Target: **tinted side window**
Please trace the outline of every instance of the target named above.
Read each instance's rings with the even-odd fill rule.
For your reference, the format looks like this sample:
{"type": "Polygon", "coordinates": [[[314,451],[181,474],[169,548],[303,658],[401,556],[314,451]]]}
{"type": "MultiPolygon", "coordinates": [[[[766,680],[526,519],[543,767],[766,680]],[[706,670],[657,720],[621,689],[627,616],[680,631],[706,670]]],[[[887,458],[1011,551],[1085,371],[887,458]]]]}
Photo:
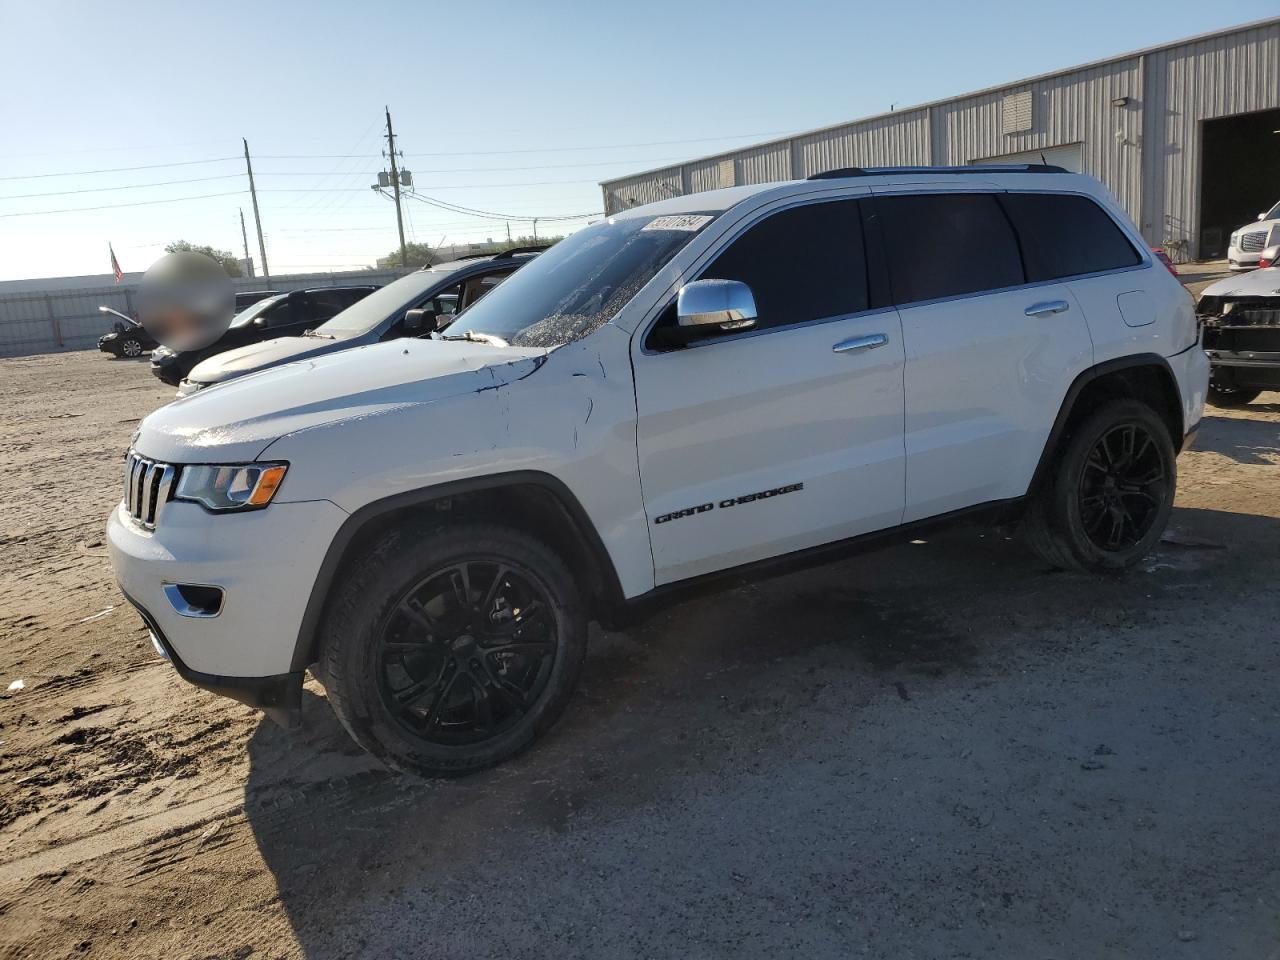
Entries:
{"type": "Polygon", "coordinates": [[[702,271],[700,278],[739,280],[749,285],[754,295],[758,314],[757,329],[856,313],[868,309],[866,269],[860,217],[856,200],[803,205],[776,213],[747,230],[702,271]]]}
{"type": "Polygon", "coordinates": [[[936,194],[876,197],[875,202],[890,269],[894,297],[898,305],[1013,286],[1025,282],[1017,238],[994,194],[936,194]]]}
{"type": "Polygon", "coordinates": [[[295,301],[287,298],[270,307],[262,314],[267,328],[276,328],[288,325],[295,322],[294,309],[295,301]]]}
{"type": "Polygon", "coordinates": [[[1093,200],[1080,196],[1010,193],[1000,198],[1020,237],[1029,281],[1050,280],[1136,265],[1141,259],[1134,247],[1109,215],[1093,200]]]}

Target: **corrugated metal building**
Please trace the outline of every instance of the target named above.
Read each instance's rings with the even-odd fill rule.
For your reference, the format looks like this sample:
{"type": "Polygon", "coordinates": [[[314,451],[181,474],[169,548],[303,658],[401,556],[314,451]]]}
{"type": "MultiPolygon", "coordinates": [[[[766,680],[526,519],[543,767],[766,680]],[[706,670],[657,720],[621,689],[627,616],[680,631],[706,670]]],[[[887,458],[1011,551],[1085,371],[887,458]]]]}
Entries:
{"type": "Polygon", "coordinates": [[[608,181],[602,183],[606,213],[672,196],[726,186],[802,178],[845,166],[952,165],[987,162],[1050,162],[1100,178],[1126,207],[1152,245],[1164,245],[1177,259],[1224,256],[1229,233],[1280,199],[1280,18],[1273,18],[988,89],[608,181]]]}

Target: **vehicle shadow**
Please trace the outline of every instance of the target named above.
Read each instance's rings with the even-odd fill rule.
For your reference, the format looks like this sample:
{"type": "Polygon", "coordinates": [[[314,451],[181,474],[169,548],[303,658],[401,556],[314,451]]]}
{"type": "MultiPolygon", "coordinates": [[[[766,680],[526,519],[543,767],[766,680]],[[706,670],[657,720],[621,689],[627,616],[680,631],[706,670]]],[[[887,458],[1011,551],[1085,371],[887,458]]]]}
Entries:
{"type": "MultiPolygon", "coordinates": [[[[1191,449],[1197,452],[1214,452],[1242,464],[1280,466],[1280,421],[1253,419],[1241,416],[1228,417],[1207,414],[1202,420],[1200,432],[1191,449]]],[[[1280,404],[1273,405],[1258,405],[1264,410],[1270,406],[1280,413],[1280,404]]]]}
{"type": "MultiPolygon", "coordinates": [[[[1050,572],[1009,535],[967,525],[828,566],[682,603],[625,634],[596,632],[578,692],[561,722],[531,750],[498,768],[456,781],[428,781],[388,773],[352,745],[313,683],[305,690],[302,731],[285,731],[264,720],[251,739],[244,810],[302,954],[309,958],[398,955],[488,955],[501,944],[523,943],[525,955],[591,955],[572,939],[598,921],[640,950],[670,918],[644,915],[642,904],[669,897],[668,878],[651,870],[652,852],[626,825],[654,813],[677,822],[700,796],[719,796],[723,777],[749,777],[803,791],[806,752],[825,744],[846,752],[881,728],[863,716],[895,704],[945,726],[948,717],[927,715],[936,696],[959,686],[977,691],[1001,685],[1012,672],[1050,672],[1087,628],[1124,631],[1179,604],[1202,604],[1216,577],[1229,575],[1242,592],[1252,577],[1274,577],[1280,555],[1280,521],[1248,514],[1178,508],[1171,524],[1181,537],[1125,579],[1050,572]],[[629,903],[596,904],[594,920],[557,897],[587,898],[603,885],[629,903]]],[[[856,820],[824,806],[810,829],[871,837],[879,824],[898,820],[897,793],[858,786],[856,820]]],[[[781,799],[777,809],[723,810],[751,842],[768,847],[771,825],[793,816],[781,799]]],[[[938,804],[964,805],[970,781],[951,781],[936,772],[907,786],[942,796],[938,804]]],[[[697,898],[738,903],[742,882],[725,871],[707,879],[697,898]]],[[[724,847],[661,852],[695,873],[703,857],[732,858],[724,847]]],[[[853,778],[866,776],[861,757],[847,758],[853,778]]]]}

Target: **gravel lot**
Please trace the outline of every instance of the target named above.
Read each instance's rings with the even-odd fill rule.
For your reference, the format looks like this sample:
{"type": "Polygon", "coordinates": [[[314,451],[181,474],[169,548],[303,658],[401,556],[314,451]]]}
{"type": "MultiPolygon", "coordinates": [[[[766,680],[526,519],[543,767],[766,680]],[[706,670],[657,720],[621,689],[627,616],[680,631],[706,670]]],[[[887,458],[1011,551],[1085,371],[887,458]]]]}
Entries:
{"type": "Polygon", "coordinates": [[[1196,448],[1182,456],[1179,499],[1170,535],[1140,571],[1118,581],[1048,571],[1006,532],[966,527],[821,569],[687,603],[626,634],[596,634],[580,691],[553,735],[512,764],[459,782],[440,784],[390,776],[346,740],[314,683],[307,684],[304,729],[287,733],[245,708],[186,686],[152,651],[140,622],[114,589],[103,543],[103,520],[119,494],[119,459],[138,420],[171,396],[139,363],[86,352],[0,362],[0,957],[743,957],[1280,958],[1280,702],[1275,691],[1280,645],[1280,393],[1238,411],[1209,410],[1196,448]]]}

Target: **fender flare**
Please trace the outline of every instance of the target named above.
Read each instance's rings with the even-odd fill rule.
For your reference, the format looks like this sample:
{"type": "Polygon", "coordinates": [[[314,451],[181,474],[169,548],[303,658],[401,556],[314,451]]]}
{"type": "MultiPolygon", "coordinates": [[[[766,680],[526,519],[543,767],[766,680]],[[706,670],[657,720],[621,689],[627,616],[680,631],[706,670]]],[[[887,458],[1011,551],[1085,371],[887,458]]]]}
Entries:
{"type": "MultiPolygon", "coordinates": [[[[1177,380],[1167,359],[1162,354],[1144,353],[1121,357],[1099,363],[1082,371],[1072,382],[1067,392],[1047,438],[1028,489],[1029,494],[1039,489],[1049,468],[1056,450],[1064,435],[1076,403],[1083,392],[1093,382],[1105,376],[1127,369],[1142,367],[1153,367],[1162,371],[1173,391],[1175,397],[1180,397],[1177,380]]],[[[1176,449],[1180,448],[1183,441],[1183,435],[1172,438],[1176,449]]],[[[1177,406],[1178,419],[1182,420],[1182,407],[1179,399],[1177,406]]],[[[1184,423],[1179,433],[1186,428],[1184,423]]]]}
{"type": "Polygon", "coordinates": [[[609,608],[621,606],[623,594],[614,564],[597,531],[578,499],[563,481],[549,473],[528,470],[508,472],[441,483],[396,494],[367,504],[349,515],[332,539],[316,575],[297,635],[290,670],[300,671],[313,662],[318,630],[334,579],[361,532],[387,514],[445,498],[472,493],[524,486],[540,487],[556,499],[573,523],[585,549],[594,563],[600,577],[601,599],[609,608]]]}

